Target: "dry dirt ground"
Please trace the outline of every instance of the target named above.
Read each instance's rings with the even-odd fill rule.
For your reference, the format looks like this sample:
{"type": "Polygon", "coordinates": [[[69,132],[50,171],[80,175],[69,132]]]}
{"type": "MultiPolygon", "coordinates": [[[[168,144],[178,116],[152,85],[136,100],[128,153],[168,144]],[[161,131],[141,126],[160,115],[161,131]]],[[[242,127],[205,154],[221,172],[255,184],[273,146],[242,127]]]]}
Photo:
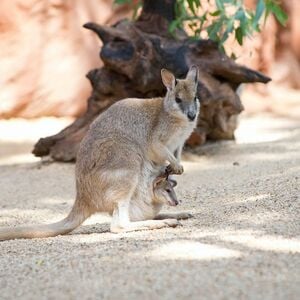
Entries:
{"type": "MultiPolygon", "coordinates": [[[[185,155],[185,173],[178,178],[177,193],[183,204],[175,208],[165,208],[171,211],[189,211],[195,217],[182,223],[182,227],[120,234],[110,234],[109,229],[109,217],[104,215],[94,216],[72,234],[53,238],[29,240],[20,240],[0,242],[0,299],[198,299],[282,299],[286,300],[299,299],[300,287],[300,122],[267,116],[243,118],[237,133],[237,142],[225,142],[207,145],[185,155]]],[[[72,204],[75,193],[73,164],[43,163],[29,154],[37,137],[49,134],[64,126],[67,120],[43,119],[29,122],[18,120],[0,122],[0,226],[10,226],[55,221],[65,216],[72,204]]]]}

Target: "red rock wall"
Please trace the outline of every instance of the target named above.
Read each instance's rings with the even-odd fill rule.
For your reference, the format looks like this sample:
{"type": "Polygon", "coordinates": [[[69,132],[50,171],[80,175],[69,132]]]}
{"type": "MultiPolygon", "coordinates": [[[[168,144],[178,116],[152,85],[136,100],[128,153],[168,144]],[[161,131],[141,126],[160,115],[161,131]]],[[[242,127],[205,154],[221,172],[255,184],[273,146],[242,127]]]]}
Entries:
{"type": "Polygon", "coordinates": [[[100,42],[91,32],[81,27],[85,22],[94,21],[101,23],[111,23],[128,14],[128,8],[123,8],[113,11],[112,0],[17,0],[0,0],[0,7],[0,118],[19,117],[29,118],[48,115],[57,116],[74,116],[79,114],[84,108],[91,89],[88,80],[83,77],[92,68],[99,67],[101,63],[98,57],[100,42]]]}

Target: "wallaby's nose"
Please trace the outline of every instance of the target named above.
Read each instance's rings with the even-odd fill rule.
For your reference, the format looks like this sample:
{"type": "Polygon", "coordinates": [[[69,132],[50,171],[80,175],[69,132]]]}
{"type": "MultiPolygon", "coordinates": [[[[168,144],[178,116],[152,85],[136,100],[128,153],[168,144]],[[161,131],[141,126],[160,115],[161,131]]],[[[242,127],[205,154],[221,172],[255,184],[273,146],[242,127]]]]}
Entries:
{"type": "Polygon", "coordinates": [[[168,202],[168,204],[171,206],[177,206],[179,203],[177,199],[171,198],[173,199],[169,199],[168,202]]]}
{"type": "Polygon", "coordinates": [[[178,200],[174,199],[173,201],[175,206],[177,206],[179,204],[178,200]]]}
{"type": "Polygon", "coordinates": [[[196,113],[192,112],[188,112],[187,117],[188,115],[188,119],[191,121],[195,121],[194,120],[196,116],[196,113]]]}

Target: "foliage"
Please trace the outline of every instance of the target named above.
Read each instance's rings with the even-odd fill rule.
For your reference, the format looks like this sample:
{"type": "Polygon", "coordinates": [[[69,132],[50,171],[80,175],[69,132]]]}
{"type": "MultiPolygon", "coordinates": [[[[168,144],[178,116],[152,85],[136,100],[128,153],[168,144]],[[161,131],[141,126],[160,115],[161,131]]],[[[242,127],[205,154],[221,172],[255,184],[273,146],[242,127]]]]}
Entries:
{"type": "MultiPolygon", "coordinates": [[[[219,43],[221,48],[225,41],[226,41],[232,33],[241,46],[245,37],[250,36],[255,32],[259,32],[262,25],[261,19],[266,20],[269,15],[274,15],[280,24],[284,26],[287,20],[287,16],[280,6],[280,0],[257,0],[257,2],[255,10],[247,9],[244,4],[244,0],[176,0],[176,4],[175,8],[176,18],[169,26],[169,30],[174,36],[177,29],[188,28],[188,33],[194,38],[199,39],[202,33],[206,32],[209,38],[219,43]]],[[[138,8],[141,4],[141,1],[123,0],[115,0],[115,3],[120,4],[126,3],[132,5],[136,14],[138,8]]]]}

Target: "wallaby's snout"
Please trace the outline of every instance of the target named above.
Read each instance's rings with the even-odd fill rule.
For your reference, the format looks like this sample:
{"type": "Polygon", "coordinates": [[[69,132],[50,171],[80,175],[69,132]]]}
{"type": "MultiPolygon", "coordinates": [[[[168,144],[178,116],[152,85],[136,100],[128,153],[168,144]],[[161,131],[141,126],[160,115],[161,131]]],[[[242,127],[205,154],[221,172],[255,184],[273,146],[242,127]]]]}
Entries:
{"type": "Polygon", "coordinates": [[[196,117],[196,112],[188,112],[187,117],[188,115],[188,118],[190,121],[194,121],[196,117]]]}
{"type": "Polygon", "coordinates": [[[187,117],[190,122],[193,122],[196,118],[198,114],[200,105],[198,100],[197,97],[194,97],[192,101],[185,101],[183,111],[184,115],[185,113],[187,117]]]}
{"type": "Polygon", "coordinates": [[[170,206],[177,206],[179,204],[179,200],[178,202],[176,194],[175,192],[173,188],[173,187],[169,189],[166,189],[167,194],[168,193],[167,197],[167,201],[170,206]]]}
{"type": "Polygon", "coordinates": [[[179,203],[177,199],[171,199],[173,200],[169,200],[168,203],[170,206],[177,206],[179,203]]]}
{"type": "Polygon", "coordinates": [[[155,179],[153,184],[154,190],[154,194],[156,198],[156,201],[164,203],[168,203],[171,206],[177,206],[179,203],[174,188],[177,184],[178,183],[174,180],[170,178],[170,179],[165,175],[167,174],[163,173],[155,179]]]}

